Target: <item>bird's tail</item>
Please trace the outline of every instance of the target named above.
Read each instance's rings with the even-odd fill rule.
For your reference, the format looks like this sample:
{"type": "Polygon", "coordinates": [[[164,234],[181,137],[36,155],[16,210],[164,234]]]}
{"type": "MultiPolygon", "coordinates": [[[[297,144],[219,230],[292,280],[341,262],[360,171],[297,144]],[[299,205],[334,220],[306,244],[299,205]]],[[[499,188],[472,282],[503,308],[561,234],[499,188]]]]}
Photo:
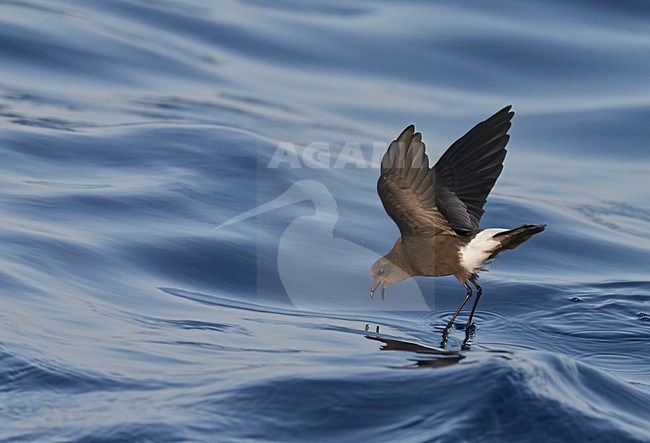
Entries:
{"type": "Polygon", "coordinates": [[[499,251],[506,249],[513,249],[530,239],[534,235],[544,231],[546,225],[520,225],[522,226],[498,233],[491,238],[502,244],[493,254],[494,257],[499,251]]]}

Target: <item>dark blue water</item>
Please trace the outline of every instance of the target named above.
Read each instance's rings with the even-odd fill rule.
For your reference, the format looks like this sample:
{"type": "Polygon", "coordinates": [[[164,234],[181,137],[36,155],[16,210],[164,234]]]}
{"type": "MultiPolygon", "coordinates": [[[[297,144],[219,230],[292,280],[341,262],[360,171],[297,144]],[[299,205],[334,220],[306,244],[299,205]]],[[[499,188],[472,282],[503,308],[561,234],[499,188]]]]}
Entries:
{"type": "Polygon", "coordinates": [[[486,441],[650,441],[650,203],[648,196],[650,122],[650,5],[646,2],[477,2],[255,1],[28,1],[0,1],[0,439],[12,441],[201,441],[263,440],[486,441]],[[422,132],[432,160],[473,125],[509,103],[516,111],[505,169],[486,206],[483,227],[511,227],[526,223],[547,223],[547,230],[515,251],[504,253],[481,278],[484,292],[467,349],[461,349],[466,333],[453,329],[445,350],[440,348],[440,330],[465,293],[453,278],[411,280],[387,289],[386,301],[368,299],[370,263],[390,248],[398,233],[376,196],[376,157],[409,122],[422,132]]]}

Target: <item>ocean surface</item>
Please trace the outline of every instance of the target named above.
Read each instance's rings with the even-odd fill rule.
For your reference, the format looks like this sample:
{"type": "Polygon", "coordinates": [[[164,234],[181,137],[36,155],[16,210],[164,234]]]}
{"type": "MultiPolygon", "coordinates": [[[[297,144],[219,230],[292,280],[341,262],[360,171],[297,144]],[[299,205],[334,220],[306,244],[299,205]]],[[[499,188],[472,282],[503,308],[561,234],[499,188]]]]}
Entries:
{"type": "Polygon", "coordinates": [[[642,1],[440,2],[311,1],[89,0],[0,0],[0,441],[545,441],[650,442],[650,3],[642,1]],[[462,312],[443,349],[440,332],[465,293],[454,277],[409,280],[387,289],[385,301],[369,298],[371,263],[390,249],[399,232],[385,213],[375,191],[379,159],[390,142],[411,122],[422,132],[432,162],[472,126],[510,103],[515,113],[505,168],[487,203],[481,227],[513,227],[524,223],[547,224],[547,229],[516,250],[504,252],[480,278],[484,291],[469,339],[462,328],[469,309],[462,312]]]}

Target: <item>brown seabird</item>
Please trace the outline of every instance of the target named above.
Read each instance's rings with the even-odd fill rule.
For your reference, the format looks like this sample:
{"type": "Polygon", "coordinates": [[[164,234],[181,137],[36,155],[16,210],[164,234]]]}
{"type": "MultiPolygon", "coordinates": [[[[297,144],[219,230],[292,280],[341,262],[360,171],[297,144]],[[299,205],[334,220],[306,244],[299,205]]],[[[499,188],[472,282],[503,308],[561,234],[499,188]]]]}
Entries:
{"type": "Polygon", "coordinates": [[[507,106],[475,127],[451,145],[434,166],[430,168],[421,134],[411,124],[390,145],[381,162],[381,172],[377,186],[378,194],[387,213],[397,225],[401,234],[388,254],[376,261],[371,267],[372,283],[370,295],[381,285],[383,299],[385,287],[415,276],[435,277],[453,275],[464,285],[467,294],[442,332],[446,335],[460,311],[472,295],[472,290],[467,281],[476,287],[476,297],[466,325],[468,332],[483,289],[477,283],[478,274],[501,250],[514,248],[545,229],[545,225],[522,225],[513,229],[480,229],[479,224],[487,197],[502,171],[509,137],[508,132],[514,112],[507,106]]]}

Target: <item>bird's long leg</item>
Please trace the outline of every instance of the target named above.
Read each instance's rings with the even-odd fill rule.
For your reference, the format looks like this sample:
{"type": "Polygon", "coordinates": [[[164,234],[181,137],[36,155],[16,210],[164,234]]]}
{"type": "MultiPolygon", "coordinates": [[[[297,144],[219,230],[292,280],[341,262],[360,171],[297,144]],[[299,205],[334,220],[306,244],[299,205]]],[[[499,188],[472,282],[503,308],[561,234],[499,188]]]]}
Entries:
{"type": "Polygon", "coordinates": [[[443,335],[446,335],[453,324],[456,318],[461,310],[472,295],[472,291],[470,286],[465,282],[464,284],[463,282],[465,289],[466,287],[466,295],[464,299],[456,310],[451,319],[443,330],[443,335]]]}
{"type": "Polygon", "coordinates": [[[482,294],[482,288],[476,282],[475,278],[473,276],[469,279],[476,289],[476,297],[473,304],[468,320],[466,324],[466,331],[469,331],[470,325],[471,327],[472,319],[474,314],[480,298],[482,294]]]}

